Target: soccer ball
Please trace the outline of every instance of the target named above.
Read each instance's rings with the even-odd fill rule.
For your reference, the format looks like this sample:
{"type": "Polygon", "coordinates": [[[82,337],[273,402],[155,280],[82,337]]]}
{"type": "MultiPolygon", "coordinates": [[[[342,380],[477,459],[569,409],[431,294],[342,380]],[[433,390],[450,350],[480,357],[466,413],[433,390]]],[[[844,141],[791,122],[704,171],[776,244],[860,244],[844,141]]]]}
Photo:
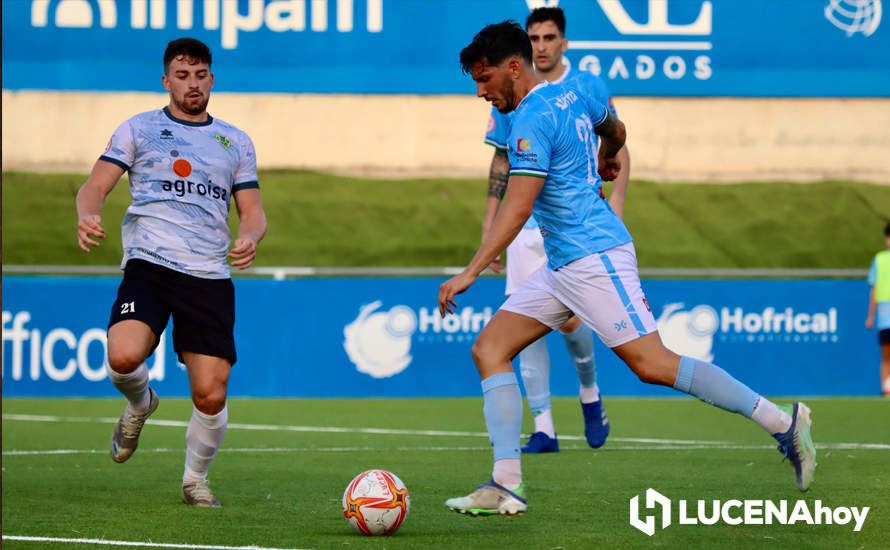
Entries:
{"type": "Polygon", "coordinates": [[[361,473],[348,484],[342,498],[343,515],[354,530],[361,534],[372,536],[394,534],[401,526],[408,514],[410,506],[410,497],[405,484],[394,474],[385,470],[373,469],[361,473]]]}

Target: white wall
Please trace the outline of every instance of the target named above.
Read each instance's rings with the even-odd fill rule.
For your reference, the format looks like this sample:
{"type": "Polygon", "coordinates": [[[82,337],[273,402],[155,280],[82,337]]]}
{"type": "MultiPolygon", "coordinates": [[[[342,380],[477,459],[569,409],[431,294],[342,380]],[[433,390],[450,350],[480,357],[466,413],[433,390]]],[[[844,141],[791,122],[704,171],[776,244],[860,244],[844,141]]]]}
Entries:
{"type": "MultiPolygon", "coordinates": [[[[660,181],[713,181],[854,179],[890,183],[890,99],[758,99],[616,98],[616,108],[627,125],[632,161],[632,176],[660,181]]],[[[209,112],[246,130],[255,141],[260,168],[298,167],[352,173],[381,174],[486,176],[492,149],[482,143],[489,106],[473,96],[389,96],[234,94],[217,93],[212,97],[209,112]]],[[[131,115],[167,104],[165,94],[2,91],[2,170],[72,171],[86,172],[102,151],[116,126],[131,115]]]]}

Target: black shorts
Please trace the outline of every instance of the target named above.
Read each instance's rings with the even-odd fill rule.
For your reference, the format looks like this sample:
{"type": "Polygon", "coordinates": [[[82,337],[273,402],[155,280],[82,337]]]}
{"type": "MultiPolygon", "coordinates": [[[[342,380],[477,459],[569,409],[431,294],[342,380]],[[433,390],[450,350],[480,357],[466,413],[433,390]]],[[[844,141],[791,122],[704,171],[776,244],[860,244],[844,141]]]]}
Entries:
{"type": "Polygon", "coordinates": [[[883,329],[878,332],[879,340],[879,344],[890,344],[890,329],[883,329]]]}
{"type": "Polygon", "coordinates": [[[233,331],[235,319],[234,287],[230,279],[208,279],[196,277],[139,259],[132,259],[127,262],[117,296],[111,310],[109,327],[123,320],[138,320],[146,323],[158,338],[165,329],[171,314],[173,318],[173,337],[174,349],[183,363],[182,352],[190,352],[224,358],[233,365],[237,361],[233,331]]]}

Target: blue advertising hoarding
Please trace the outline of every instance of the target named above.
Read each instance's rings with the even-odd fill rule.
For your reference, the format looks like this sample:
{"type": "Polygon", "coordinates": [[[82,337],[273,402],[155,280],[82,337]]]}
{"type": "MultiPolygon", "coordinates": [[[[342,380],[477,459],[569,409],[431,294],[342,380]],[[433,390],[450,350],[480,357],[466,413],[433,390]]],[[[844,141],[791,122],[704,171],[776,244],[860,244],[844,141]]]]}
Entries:
{"type": "MultiPolygon", "coordinates": [[[[283,280],[236,279],[236,336],[239,359],[231,373],[231,396],[366,397],[474,396],[480,393],[478,376],[469,355],[473,340],[503,301],[503,279],[483,278],[458,299],[456,314],[441,319],[435,307],[438,278],[325,278],[283,280]]],[[[648,280],[643,284],[664,342],[675,351],[715,362],[764,395],[877,395],[879,355],[876,335],[863,327],[868,288],[864,281],[811,280],[793,281],[648,280]]],[[[105,326],[119,279],[112,277],[7,276],[2,282],[3,396],[116,396],[104,370],[105,326]]],[[[673,390],[643,384],[607,349],[597,342],[598,382],[605,396],[677,396],[673,390]]],[[[148,362],[153,386],[163,396],[188,396],[186,371],[177,361],[168,329],[155,355],[148,362]]],[[[553,356],[552,391],[555,395],[577,395],[577,379],[559,335],[551,334],[548,341],[553,356]]]]}
{"type": "Polygon", "coordinates": [[[2,2],[3,88],[13,90],[160,91],[162,49],[168,40],[187,35],[206,41],[215,53],[216,91],[258,93],[472,94],[473,84],[459,71],[458,52],[483,25],[510,18],[523,22],[531,7],[561,6],[568,16],[569,62],[575,67],[604,77],[615,95],[688,96],[890,97],[890,31],[879,0],[206,0],[9,0],[2,2]]]}

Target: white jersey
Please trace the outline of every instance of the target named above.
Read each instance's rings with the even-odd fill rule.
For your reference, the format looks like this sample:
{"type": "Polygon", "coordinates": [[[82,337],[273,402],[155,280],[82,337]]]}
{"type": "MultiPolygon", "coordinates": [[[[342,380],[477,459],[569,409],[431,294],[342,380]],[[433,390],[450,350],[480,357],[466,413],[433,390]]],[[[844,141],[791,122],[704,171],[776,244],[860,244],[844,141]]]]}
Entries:
{"type": "Polygon", "coordinates": [[[194,276],[214,279],[229,278],[229,268],[226,260],[231,238],[228,222],[231,195],[240,190],[258,188],[255,150],[252,142],[246,133],[223,121],[209,117],[206,122],[196,123],[175,118],[166,108],[136,115],[119,126],[100,159],[115,164],[128,171],[132,201],[122,222],[123,267],[129,259],[138,258],[194,276]]]}

